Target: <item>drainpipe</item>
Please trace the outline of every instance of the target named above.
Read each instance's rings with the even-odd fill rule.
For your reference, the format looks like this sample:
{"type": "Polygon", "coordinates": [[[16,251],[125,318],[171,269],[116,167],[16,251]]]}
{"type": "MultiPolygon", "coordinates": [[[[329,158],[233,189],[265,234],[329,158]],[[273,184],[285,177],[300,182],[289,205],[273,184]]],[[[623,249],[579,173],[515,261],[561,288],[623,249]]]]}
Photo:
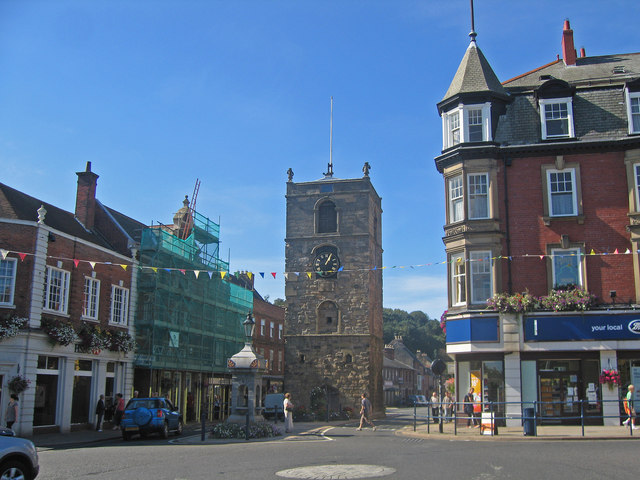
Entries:
{"type": "Polygon", "coordinates": [[[507,265],[508,269],[507,276],[507,285],[508,293],[512,295],[512,274],[510,240],[509,217],[508,187],[507,174],[507,167],[511,166],[512,162],[512,158],[504,157],[504,166],[503,170],[504,174],[504,198],[505,220],[505,237],[507,257],[509,258],[507,265]]]}

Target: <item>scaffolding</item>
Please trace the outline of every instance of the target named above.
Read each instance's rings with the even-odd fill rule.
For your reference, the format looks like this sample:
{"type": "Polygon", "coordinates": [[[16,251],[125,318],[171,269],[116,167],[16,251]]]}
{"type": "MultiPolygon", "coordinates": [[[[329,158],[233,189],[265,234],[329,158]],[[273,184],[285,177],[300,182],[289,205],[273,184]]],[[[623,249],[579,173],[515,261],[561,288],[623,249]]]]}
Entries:
{"type": "Polygon", "coordinates": [[[229,281],[229,275],[223,279],[220,272],[228,273],[229,264],[219,258],[219,225],[195,211],[191,211],[188,224],[191,231],[182,240],[179,226],[153,226],[143,230],[140,251],[140,265],[147,268],[140,269],[138,285],[139,296],[136,326],[138,348],[135,359],[135,366],[140,368],[187,371],[215,374],[226,373],[226,360],[242,348],[244,337],[241,323],[253,306],[253,292],[229,281]],[[202,271],[200,275],[195,275],[194,270],[202,271]]]}

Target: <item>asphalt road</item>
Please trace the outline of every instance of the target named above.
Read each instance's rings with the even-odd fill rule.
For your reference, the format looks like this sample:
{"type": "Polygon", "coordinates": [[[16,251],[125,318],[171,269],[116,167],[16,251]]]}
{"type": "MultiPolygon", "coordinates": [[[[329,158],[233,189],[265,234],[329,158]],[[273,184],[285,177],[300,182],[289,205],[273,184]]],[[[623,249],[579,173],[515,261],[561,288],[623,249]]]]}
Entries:
{"type": "Polygon", "coordinates": [[[514,479],[551,479],[574,480],[637,478],[640,467],[637,442],[626,440],[591,441],[587,440],[553,441],[534,441],[521,440],[489,442],[485,441],[408,438],[394,434],[407,420],[389,418],[379,423],[376,433],[369,429],[358,432],[354,426],[335,426],[322,435],[302,436],[286,440],[210,445],[173,444],[158,438],[125,442],[117,440],[63,449],[45,449],[40,452],[41,474],[38,478],[43,480],[72,479],[167,479],[171,480],[232,479],[254,480],[289,478],[379,478],[429,480],[458,479],[473,480],[514,479]]]}

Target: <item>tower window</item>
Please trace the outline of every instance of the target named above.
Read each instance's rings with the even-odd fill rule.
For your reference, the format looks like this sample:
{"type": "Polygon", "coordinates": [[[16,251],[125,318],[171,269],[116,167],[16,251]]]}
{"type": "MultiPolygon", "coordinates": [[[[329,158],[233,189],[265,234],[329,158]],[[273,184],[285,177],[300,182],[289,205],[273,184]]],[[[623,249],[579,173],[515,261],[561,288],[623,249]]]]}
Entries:
{"type": "Polygon", "coordinates": [[[319,206],[318,211],[318,233],[332,233],[337,231],[337,213],[335,205],[332,201],[325,201],[319,206]]]}
{"type": "Polygon", "coordinates": [[[346,354],[345,357],[345,363],[352,363],[353,359],[352,361],[352,355],[350,354],[346,354]]]}

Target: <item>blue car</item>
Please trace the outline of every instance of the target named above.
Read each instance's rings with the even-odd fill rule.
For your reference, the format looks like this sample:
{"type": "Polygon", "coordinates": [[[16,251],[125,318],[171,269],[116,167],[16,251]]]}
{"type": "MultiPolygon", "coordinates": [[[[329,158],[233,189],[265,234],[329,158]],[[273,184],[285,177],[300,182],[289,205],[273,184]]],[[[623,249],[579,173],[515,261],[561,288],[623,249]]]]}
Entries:
{"type": "Polygon", "coordinates": [[[183,417],[171,403],[167,398],[133,398],[129,402],[126,407],[121,423],[121,427],[122,435],[124,440],[129,440],[132,435],[139,434],[144,437],[151,433],[159,433],[163,438],[167,439],[171,430],[177,435],[181,435],[183,428],[183,417]]]}

